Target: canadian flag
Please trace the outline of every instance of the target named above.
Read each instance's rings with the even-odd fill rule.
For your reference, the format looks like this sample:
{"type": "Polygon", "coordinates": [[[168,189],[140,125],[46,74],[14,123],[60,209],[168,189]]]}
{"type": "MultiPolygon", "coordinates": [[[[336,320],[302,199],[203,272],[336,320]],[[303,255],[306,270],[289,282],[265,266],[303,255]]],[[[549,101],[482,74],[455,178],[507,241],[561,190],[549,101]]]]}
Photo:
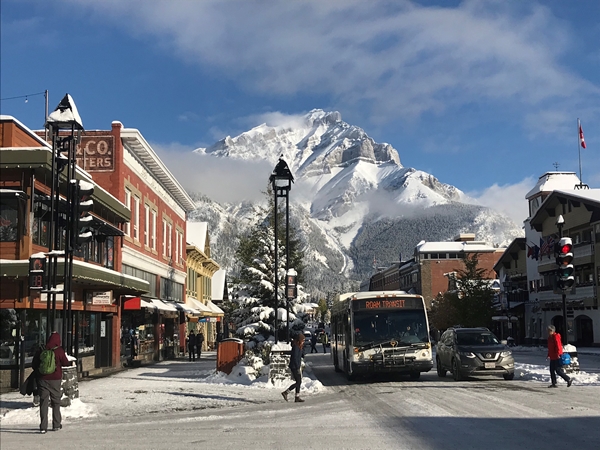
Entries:
{"type": "Polygon", "coordinates": [[[579,125],[579,139],[581,147],[585,149],[586,147],[586,143],[585,143],[583,131],[581,125],[579,125]]]}

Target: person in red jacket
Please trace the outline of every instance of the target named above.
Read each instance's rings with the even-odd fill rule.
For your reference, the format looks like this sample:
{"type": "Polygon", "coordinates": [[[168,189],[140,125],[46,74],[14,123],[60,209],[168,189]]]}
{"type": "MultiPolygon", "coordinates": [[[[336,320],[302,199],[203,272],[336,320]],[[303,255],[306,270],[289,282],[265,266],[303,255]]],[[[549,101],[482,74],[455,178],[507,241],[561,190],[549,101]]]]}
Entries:
{"type": "Polygon", "coordinates": [[[550,361],[550,366],[551,384],[548,388],[557,388],[557,380],[556,373],[567,382],[567,387],[571,386],[573,380],[565,374],[561,364],[560,358],[563,353],[563,348],[560,334],[556,332],[555,327],[551,325],[547,326],[548,332],[548,350],[547,357],[550,361]]]}
{"type": "Polygon", "coordinates": [[[52,406],[52,428],[54,432],[62,429],[62,418],[60,410],[62,374],[62,366],[66,367],[71,366],[71,361],[68,359],[64,350],[61,346],[61,340],[58,332],[52,332],[47,341],[45,348],[54,351],[56,368],[54,372],[49,374],[43,375],[39,373],[40,363],[41,349],[35,354],[32,363],[32,369],[37,372],[38,390],[40,398],[40,419],[41,417],[40,430],[41,433],[46,433],[48,426],[48,407],[50,401],[52,406]]]}

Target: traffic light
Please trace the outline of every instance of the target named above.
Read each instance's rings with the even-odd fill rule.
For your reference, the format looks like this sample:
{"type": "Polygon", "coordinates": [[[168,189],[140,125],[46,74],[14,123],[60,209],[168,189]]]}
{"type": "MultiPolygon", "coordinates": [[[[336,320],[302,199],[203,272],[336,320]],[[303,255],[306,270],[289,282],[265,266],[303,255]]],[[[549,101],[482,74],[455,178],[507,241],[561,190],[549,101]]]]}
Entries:
{"type": "Polygon", "coordinates": [[[556,262],[558,266],[557,273],[557,287],[563,291],[571,288],[574,283],[574,267],[572,263],[573,259],[573,247],[571,238],[561,238],[556,247],[557,256],[556,258],[556,262]]]}
{"type": "Polygon", "coordinates": [[[76,191],[75,200],[76,198],[75,213],[76,222],[75,242],[77,245],[81,245],[91,241],[93,237],[91,230],[91,225],[93,218],[90,212],[93,207],[93,201],[91,197],[94,191],[94,185],[86,181],[79,181],[76,186],[76,191]]]}
{"type": "Polygon", "coordinates": [[[39,290],[44,289],[45,285],[46,277],[46,256],[43,254],[32,255],[29,259],[29,290],[39,290]]]}

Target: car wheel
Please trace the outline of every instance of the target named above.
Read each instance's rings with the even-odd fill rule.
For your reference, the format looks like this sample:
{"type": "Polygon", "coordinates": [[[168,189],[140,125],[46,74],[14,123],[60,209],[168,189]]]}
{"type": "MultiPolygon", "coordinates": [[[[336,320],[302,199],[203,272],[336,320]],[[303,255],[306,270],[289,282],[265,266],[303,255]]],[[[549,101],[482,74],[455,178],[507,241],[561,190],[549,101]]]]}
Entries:
{"type": "Polygon", "coordinates": [[[410,372],[409,377],[410,375],[410,379],[414,380],[418,380],[420,378],[421,374],[420,372],[410,372]]]}
{"type": "Polygon", "coordinates": [[[503,378],[506,380],[513,380],[514,378],[514,372],[511,373],[505,374],[504,373],[503,378]]]}
{"type": "Polygon", "coordinates": [[[457,359],[454,359],[453,362],[453,377],[455,381],[461,381],[462,379],[462,377],[460,371],[460,364],[457,359]]]}
{"type": "Polygon", "coordinates": [[[437,375],[440,377],[446,377],[446,374],[447,372],[443,367],[439,358],[440,357],[436,358],[436,365],[437,375]]]}

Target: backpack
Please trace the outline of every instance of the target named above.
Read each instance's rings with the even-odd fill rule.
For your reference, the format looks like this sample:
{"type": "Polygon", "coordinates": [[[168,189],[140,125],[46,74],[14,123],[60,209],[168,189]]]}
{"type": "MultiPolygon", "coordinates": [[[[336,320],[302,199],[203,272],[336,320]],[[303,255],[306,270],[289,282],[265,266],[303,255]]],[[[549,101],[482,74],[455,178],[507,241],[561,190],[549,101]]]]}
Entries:
{"type": "Polygon", "coordinates": [[[567,366],[571,364],[571,358],[569,353],[562,353],[564,354],[560,355],[560,361],[562,366],[567,366]]]}
{"type": "Polygon", "coordinates": [[[41,352],[40,357],[40,362],[39,371],[41,375],[48,375],[54,373],[56,370],[56,363],[55,354],[54,350],[58,347],[55,347],[51,349],[45,349],[41,352]]]}

